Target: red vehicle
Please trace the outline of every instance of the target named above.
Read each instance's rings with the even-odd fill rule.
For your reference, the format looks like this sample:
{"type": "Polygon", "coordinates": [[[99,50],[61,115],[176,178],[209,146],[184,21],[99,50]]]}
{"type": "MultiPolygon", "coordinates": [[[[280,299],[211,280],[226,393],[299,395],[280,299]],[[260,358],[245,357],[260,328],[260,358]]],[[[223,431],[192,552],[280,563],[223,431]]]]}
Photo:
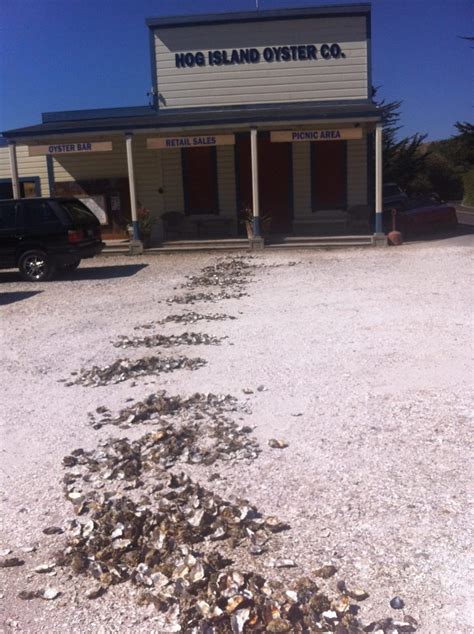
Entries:
{"type": "Polygon", "coordinates": [[[424,233],[441,229],[453,229],[457,227],[458,221],[455,207],[432,198],[416,199],[408,199],[403,205],[403,207],[397,210],[396,219],[396,229],[406,236],[424,233]]]}

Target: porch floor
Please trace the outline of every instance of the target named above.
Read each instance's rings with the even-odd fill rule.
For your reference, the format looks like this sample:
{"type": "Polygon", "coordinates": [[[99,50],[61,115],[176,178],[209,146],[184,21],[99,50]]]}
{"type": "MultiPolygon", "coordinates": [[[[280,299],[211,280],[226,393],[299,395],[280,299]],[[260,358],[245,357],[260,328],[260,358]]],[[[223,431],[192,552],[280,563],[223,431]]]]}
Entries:
{"type": "MultiPolygon", "coordinates": [[[[335,236],[310,236],[280,235],[270,237],[265,239],[265,248],[275,249],[282,248],[330,248],[363,247],[374,246],[373,235],[335,236]]],[[[158,254],[188,251],[222,251],[249,250],[249,241],[245,238],[236,238],[232,239],[171,240],[165,241],[145,248],[144,252],[148,254],[158,254]]],[[[108,255],[128,254],[130,248],[130,239],[122,240],[105,240],[106,246],[101,254],[108,255]]]]}

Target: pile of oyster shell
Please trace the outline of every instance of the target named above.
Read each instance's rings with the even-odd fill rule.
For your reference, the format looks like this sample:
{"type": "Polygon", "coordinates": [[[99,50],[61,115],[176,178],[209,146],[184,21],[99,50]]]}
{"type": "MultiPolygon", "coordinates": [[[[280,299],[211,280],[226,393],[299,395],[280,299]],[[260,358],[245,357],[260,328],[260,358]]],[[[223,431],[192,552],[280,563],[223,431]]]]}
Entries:
{"type": "Polygon", "coordinates": [[[199,275],[191,276],[186,276],[188,281],[183,284],[183,288],[209,287],[216,286],[228,288],[231,287],[242,287],[248,282],[251,275],[256,267],[256,265],[250,263],[249,260],[241,257],[235,257],[221,260],[214,265],[204,267],[199,275]]]}
{"type": "Polygon", "coordinates": [[[178,295],[171,298],[167,299],[167,303],[188,304],[192,304],[200,302],[205,302],[214,303],[230,299],[239,299],[249,294],[239,288],[238,289],[222,290],[216,293],[197,292],[191,293],[187,293],[183,295],[178,295]]]}
{"type": "Polygon", "coordinates": [[[117,341],[113,343],[114,347],[122,348],[135,347],[165,347],[165,348],[182,345],[218,345],[225,337],[219,337],[203,333],[185,332],[178,335],[165,335],[157,333],[153,335],[141,337],[129,337],[124,335],[120,336],[117,341]]]}
{"type": "MultiPolygon", "coordinates": [[[[142,401],[136,401],[121,410],[114,416],[108,408],[102,405],[96,408],[95,413],[89,413],[90,422],[95,428],[99,428],[106,424],[119,426],[123,428],[128,428],[132,425],[143,423],[155,424],[159,422],[175,422],[174,418],[179,416],[181,420],[202,421],[206,418],[210,418],[214,422],[223,422],[222,417],[227,413],[233,412],[250,413],[249,406],[238,402],[236,398],[229,394],[225,395],[218,395],[211,393],[196,393],[185,398],[179,395],[169,395],[164,389],[151,394],[142,401]]],[[[231,418],[225,422],[232,422],[231,418]]]]}
{"type": "Polygon", "coordinates": [[[115,384],[133,378],[171,372],[180,369],[186,369],[195,370],[201,367],[207,363],[203,358],[190,358],[182,356],[170,357],[151,356],[134,360],[126,359],[119,359],[111,364],[102,367],[94,366],[89,369],[81,369],[79,373],[74,372],[70,374],[76,377],[71,381],[65,382],[66,386],[77,384],[81,384],[85,386],[102,386],[110,384],[115,384]]]}
{"type": "Polygon", "coordinates": [[[223,313],[202,314],[192,311],[187,311],[182,314],[177,314],[169,315],[159,322],[161,324],[165,324],[171,322],[186,324],[204,320],[205,321],[212,321],[235,320],[237,317],[223,313]]]}
{"type": "Polygon", "coordinates": [[[134,326],[133,330],[149,330],[153,328],[157,325],[165,325],[172,322],[186,324],[195,323],[199,321],[214,321],[233,320],[237,317],[223,313],[218,313],[204,314],[189,310],[184,312],[183,314],[175,314],[169,315],[162,319],[155,322],[153,321],[147,323],[134,326]]]}

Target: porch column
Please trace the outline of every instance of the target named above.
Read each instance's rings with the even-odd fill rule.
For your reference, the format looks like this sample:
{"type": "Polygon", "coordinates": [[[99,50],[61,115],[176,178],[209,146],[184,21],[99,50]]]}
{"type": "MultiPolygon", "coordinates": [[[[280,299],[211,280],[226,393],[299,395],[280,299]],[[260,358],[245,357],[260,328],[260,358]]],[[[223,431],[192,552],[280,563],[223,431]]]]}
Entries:
{"type": "Polygon", "coordinates": [[[139,226],[138,221],[136,201],[136,194],[134,173],[132,143],[133,134],[129,133],[125,134],[126,140],[126,148],[128,172],[131,209],[133,232],[133,241],[140,241],[139,226]]]}
{"type": "Polygon", "coordinates": [[[382,162],[382,137],[383,125],[381,122],[376,124],[375,135],[375,234],[383,234],[383,225],[382,221],[383,203],[382,191],[383,185],[382,162]]]}
{"type": "Polygon", "coordinates": [[[252,181],[252,196],[253,218],[253,233],[254,237],[260,237],[260,225],[259,202],[258,170],[258,160],[257,137],[257,128],[251,128],[251,159],[252,181]]]}
{"type": "Polygon", "coordinates": [[[13,198],[16,199],[20,198],[20,189],[18,171],[18,167],[16,149],[16,141],[8,141],[9,152],[10,164],[12,183],[13,194],[13,198]]]}

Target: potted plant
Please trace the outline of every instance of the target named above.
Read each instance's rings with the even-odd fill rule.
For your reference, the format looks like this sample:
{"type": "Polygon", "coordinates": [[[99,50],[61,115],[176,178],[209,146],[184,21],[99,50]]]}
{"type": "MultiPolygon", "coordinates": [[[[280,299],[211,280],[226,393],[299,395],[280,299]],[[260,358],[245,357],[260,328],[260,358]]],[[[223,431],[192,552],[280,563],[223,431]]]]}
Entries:
{"type": "MultiPolygon", "coordinates": [[[[254,235],[253,228],[253,211],[250,205],[246,205],[241,211],[240,215],[241,219],[241,222],[245,225],[248,239],[253,239],[254,235]]],[[[261,212],[259,217],[260,223],[260,227],[261,235],[264,236],[268,234],[270,229],[271,223],[271,215],[261,212]]]]}
{"type": "MultiPolygon", "coordinates": [[[[150,210],[138,202],[137,209],[137,216],[140,239],[145,245],[150,242],[153,227],[156,223],[156,219],[152,215],[150,210]]],[[[133,239],[134,232],[132,223],[127,223],[127,231],[130,239],[133,239]]]]}

